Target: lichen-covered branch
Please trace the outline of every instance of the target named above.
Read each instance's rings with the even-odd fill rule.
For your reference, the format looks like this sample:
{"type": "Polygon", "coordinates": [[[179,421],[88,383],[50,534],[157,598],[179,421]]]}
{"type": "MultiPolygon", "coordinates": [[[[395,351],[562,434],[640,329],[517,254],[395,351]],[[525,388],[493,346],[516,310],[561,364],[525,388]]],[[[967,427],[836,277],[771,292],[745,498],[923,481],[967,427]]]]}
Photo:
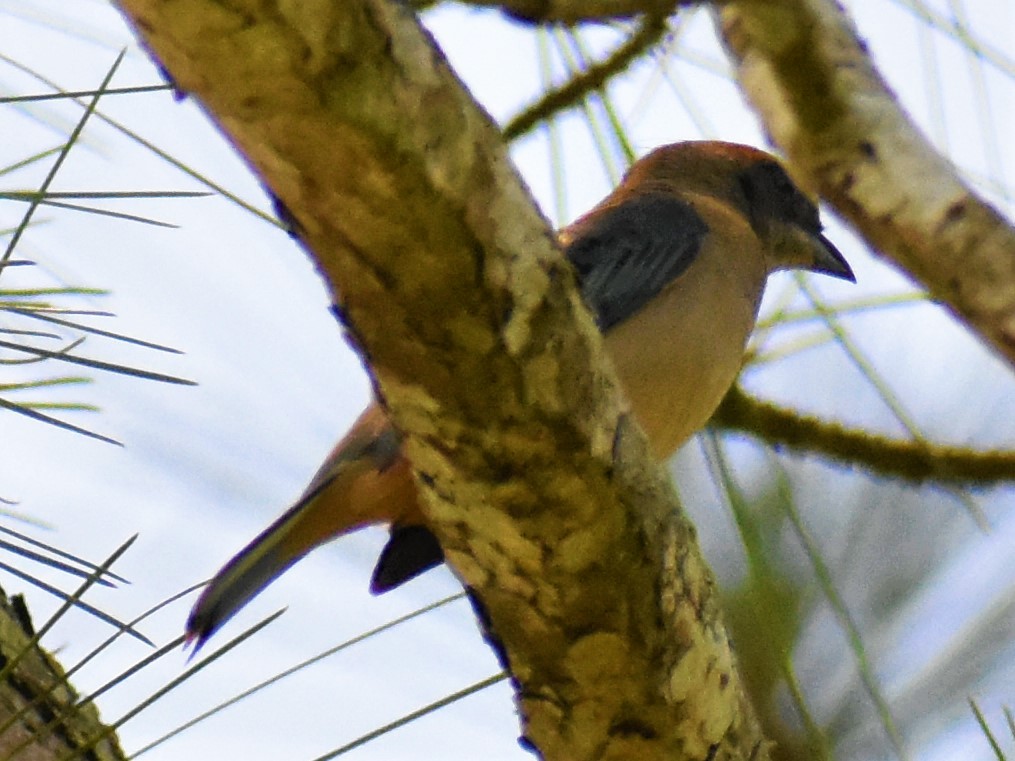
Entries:
{"type": "Polygon", "coordinates": [[[1015,479],[1015,452],[1008,450],[979,451],[968,448],[893,439],[799,413],[749,396],[739,387],[734,387],[726,396],[710,422],[721,429],[744,432],[758,437],[774,447],[787,447],[803,453],[815,453],[844,464],[861,466],[874,474],[922,483],[927,482],[984,488],[1015,479]]]}
{"type": "Polygon", "coordinates": [[[112,732],[101,723],[94,703],[79,704],[79,697],[69,684],[59,664],[33,641],[34,633],[24,600],[18,595],[10,599],[0,590],[0,725],[0,758],[15,757],[40,761],[63,761],[67,759],[87,758],[93,761],[124,761],[126,757],[112,732]]]}
{"type": "Polygon", "coordinates": [[[813,187],[879,251],[921,283],[997,353],[1015,367],[1015,232],[1010,223],[962,182],[953,166],[937,153],[906,114],[874,66],[857,31],[842,7],[832,0],[787,0],[777,3],[735,0],[723,3],[717,13],[721,32],[736,65],[740,85],[760,116],[770,136],[800,173],[798,180],[813,187]]]}
{"type": "Polygon", "coordinates": [[[554,237],[513,170],[497,128],[471,98],[405,4],[385,0],[120,0],[118,4],[181,89],[199,100],[279,199],[328,282],[393,419],[402,431],[430,518],[452,566],[479,600],[515,682],[526,737],[548,759],[766,759],[767,749],[742,688],[719,612],[713,581],[665,477],[648,456],[643,436],[623,411],[598,333],[574,288],[572,273],[554,247],[554,237]]]}

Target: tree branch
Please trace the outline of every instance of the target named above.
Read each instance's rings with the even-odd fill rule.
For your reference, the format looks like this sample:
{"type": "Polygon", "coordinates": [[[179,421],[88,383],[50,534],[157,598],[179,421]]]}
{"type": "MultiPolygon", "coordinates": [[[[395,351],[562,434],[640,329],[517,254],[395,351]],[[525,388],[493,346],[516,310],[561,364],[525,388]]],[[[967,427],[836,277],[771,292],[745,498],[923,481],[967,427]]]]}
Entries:
{"type": "Polygon", "coordinates": [[[429,517],[451,564],[479,600],[515,682],[526,737],[548,759],[767,759],[767,747],[748,704],[721,619],[713,581],[665,476],[649,459],[643,435],[623,412],[599,334],[574,288],[572,272],[554,247],[554,237],[515,174],[495,126],[469,96],[412,14],[401,3],[371,0],[296,3],[262,0],[120,0],[119,5],[183,91],[195,94],[280,200],[327,279],[393,419],[403,432],[429,517]]]}
{"type": "Polygon", "coordinates": [[[555,114],[579,103],[591,92],[601,89],[609,79],[626,70],[630,64],[660,40],[667,31],[668,10],[655,14],[646,15],[639,26],[630,37],[604,60],[591,66],[586,70],[555,89],[545,92],[540,98],[514,117],[503,128],[504,140],[511,141],[518,139],[555,114]]]}
{"type": "Polygon", "coordinates": [[[88,758],[97,761],[122,761],[126,758],[114,733],[101,722],[94,703],[79,704],[79,697],[70,685],[60,665],[32,639],[35,635],[27,608],[20,594],[10,598],[0,588],[0,661],[3,665],[3,677],[0,681],[0,757],[20,757],[42,761],[56,761],[71,758],[88,758]]]}
{"type": "Polygon", "coordinates": [[[987,487],[1015,479],[1015,452],[1006,450],[976,451],[968,448],[895,440],[860,429],[851,429],[753,398],[735,386],[726,396],[710,422],[722,429],[744,432],[758,437],[775,447],[785,446],[804,453],[815,453],[845,464],[861,466],[875,474],[921,483],[930,481],[963,486],[987,487]]]}
{"type": "Polygon", "coordinates": [[[923,285],[996,352],[1015,367],[1015,231],[1003,217],[962,183],[953,167],[940,157],[904,112],[871,61],[855,27],[842,8],[832,0],[789,0],[776,4],[741,0],[724,3],[718,13],[721,32],[735,63],[742,88],[757,110],[770,136],[804,176],[797,179],[815,188],[878,250],[923,285]]]}

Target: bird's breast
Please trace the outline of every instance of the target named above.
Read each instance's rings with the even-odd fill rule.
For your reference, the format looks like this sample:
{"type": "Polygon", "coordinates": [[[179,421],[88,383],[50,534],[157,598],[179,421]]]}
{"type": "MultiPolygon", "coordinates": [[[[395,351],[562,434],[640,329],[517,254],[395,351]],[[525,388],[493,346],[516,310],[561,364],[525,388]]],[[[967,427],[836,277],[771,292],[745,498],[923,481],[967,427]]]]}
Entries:
{"type": "Polygon", "coordinates": [[[707,421],[737,376],[742,363],[746,343],[754,325],[767,272],[757,239],[746,233],[729,243],[743,246],[733,267],[728,252],[704,250],[685,273],[636,314],[611,330],[606,338],[607,347],[637,419],[648,436],[654,453],[659,459],[667,458],[707,421]]]}

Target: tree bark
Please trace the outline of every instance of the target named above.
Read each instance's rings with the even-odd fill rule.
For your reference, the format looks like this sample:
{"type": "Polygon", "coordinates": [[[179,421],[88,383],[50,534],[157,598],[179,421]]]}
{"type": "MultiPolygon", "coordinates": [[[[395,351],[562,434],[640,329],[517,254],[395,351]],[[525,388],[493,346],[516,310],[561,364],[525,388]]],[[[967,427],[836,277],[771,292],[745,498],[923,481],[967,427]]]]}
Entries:
{"type": "Polygon", "coordinates": [[[65,761],[69,759],[88,759],[92,761],[125,761],[126,756],[120,748],[115,735],[103,725],[93,704],[78,705],[78,695],[66,681],[64,673],[57,661],[31,640],[35,635],[24,600],[19,596],[10,599],[0,590],[0,691],[0,758],[15,757],[24,761],[65,761]]]}
{"type": "Polygon", "coordinates": [[[802,184],[816,189],[873,247],[925,287],[1002,358],[1015,368],[1015,231],[1007,220],[963,183],[956,170],[930,144],[910,119],[873,65],[853,23],[834,0],[790,0],[774,3],[745,0],[723,3],[718,12],[719,27],[737,67],[737,77],[774,143],[787,155],[802,184]]]}
{"type": "Polygon", "coordinates": [[[765,759],[769,755],[736,671],[710,573],[664,473],[650,460],[643,436],[626,414],[594,324],[574,289],[573,274],[554,246],[553,235],[512,168],[498,130],[470,97],[405,4],[381,0],[119,0],[119,5],[181,90],[197,97],[278,198],[326,278],[385,404],[404,435],[428,513],[453,568],[472,591],[514,680],[525,738],[547,759],[765,759]]]}

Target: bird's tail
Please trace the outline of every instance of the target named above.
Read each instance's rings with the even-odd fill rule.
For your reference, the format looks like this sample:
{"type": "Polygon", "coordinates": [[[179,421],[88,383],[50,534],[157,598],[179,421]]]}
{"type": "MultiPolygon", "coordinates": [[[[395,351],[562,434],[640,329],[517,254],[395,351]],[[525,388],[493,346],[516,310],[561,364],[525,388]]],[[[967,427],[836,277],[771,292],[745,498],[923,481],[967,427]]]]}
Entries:
{"type": "Polygon", "coordinates": [[[230,560],[211,580],[192,610],[186,625],[187,645],[193,645],[195,652],[227,621],[271,582],[310,551],[318,542],[308,541],[308,529],[313,523],[312,518],[321,495],[333,482],[329,480],[317,485],[230,560]]]}
{"type": "Polygon", "coordinates": [[[408,466],[401,454],[399,437],[378,407],[371,406],[336,447],[300,499],[222,568],[210,582],[194,607],[187,622],[187,642],[198,648],[231,617],[272,581],[314,548],[336,537],[372,523],[400,523],[418,513],[418,503],[408,466]]]}

